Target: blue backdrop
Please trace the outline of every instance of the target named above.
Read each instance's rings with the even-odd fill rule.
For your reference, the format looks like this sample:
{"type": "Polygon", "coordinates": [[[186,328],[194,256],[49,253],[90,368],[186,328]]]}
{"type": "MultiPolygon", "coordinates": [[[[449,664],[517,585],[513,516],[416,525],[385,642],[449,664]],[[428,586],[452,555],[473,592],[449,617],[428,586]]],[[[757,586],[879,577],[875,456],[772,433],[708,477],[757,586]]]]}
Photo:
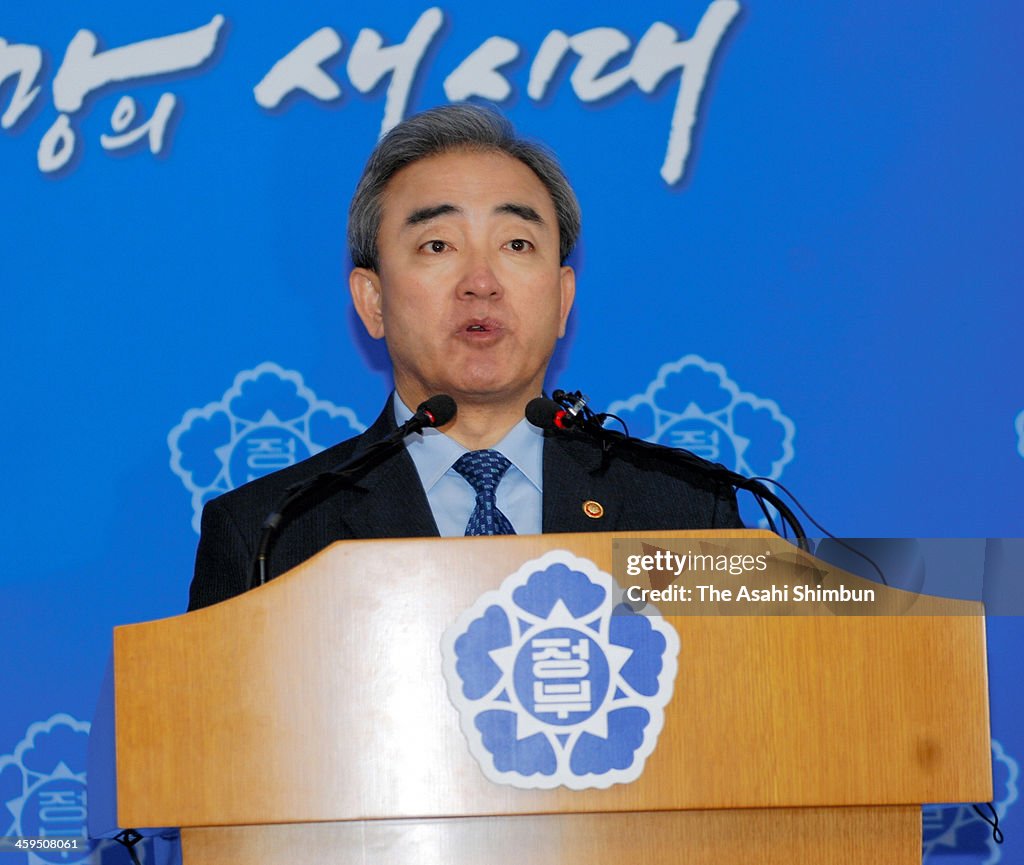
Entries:
{"type": "MultiPolygon", "coordinates": [[[[1019,82],[1024,13],[1014,1],[921,3],[591,2],[584,8],[526,0],[496,15],[462,0],[435,7],[399,0],[388,4],[181,2],[166,7],[113,0],[80,4],[6,4],[0,15],[0,292],[10,411],[2,432],[6,494],[1,653],[7,659],[0,713],[0,834],[27,834],[47,819],[70,826],[84,817],[84,747],[114,625],[179,613],[185,607],[202,501],[372,423],[390,386],[382,349],[365,338],[347,299],[344,213],[359,172],[379,133],[402,116],[447,101],[487,99],[559,154],[584,207],[577,305],[550,379],[628,417],[634,432],[785,481],[832,531],[849,536],[1009,536],[1020,534],[1024,472],[1024,386],[1020,372],[1023,118],[1019,82]]],[[[925,812],[926,860],[980,863],[1021,859],[1024,841],[1014,828],[1017,763],[1024,751],[1021,693],[1012,663],[1024,648],[1018,619],[992,617],[989,634],[997,802],[1010,834],[1003,850],[990,847],[982,824],[965,808],[925,812]]],[[[120,861],[121,853],[97,849],[92,861],[120,861]]]]}

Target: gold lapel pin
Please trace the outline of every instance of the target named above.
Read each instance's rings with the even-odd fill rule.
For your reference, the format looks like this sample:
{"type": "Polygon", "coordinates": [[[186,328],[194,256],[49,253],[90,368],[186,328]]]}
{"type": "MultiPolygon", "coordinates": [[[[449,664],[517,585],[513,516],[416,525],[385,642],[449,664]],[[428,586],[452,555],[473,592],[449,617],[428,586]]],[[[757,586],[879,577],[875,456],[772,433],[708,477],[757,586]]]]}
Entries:
{"type": "Polygon", "coordinates": [[[593,500],[588,500],[583,503],[582,508],[584,513],[588,518],[595,519],[599,519],[604,516],[604,508],[602,504],[593,500]]]}

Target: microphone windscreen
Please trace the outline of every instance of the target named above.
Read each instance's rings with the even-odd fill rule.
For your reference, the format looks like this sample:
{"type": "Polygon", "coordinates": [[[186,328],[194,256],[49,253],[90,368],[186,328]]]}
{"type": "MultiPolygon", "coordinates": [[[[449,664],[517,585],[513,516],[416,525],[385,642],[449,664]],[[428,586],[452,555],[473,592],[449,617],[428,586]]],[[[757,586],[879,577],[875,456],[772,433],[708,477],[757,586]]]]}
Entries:
{"type": "Polygon", "coordinates": [[[526,406],[525,415],[528,421],[535,426],[545,430],[557,429],[557,417],[562,410],[560,406],[552,400],[541,396],[530,401],[526,406]]]}
{"type": "Polygon", "coordinates": [[[429,398],[419,405],[417,409],[417,415],[427,415],[430,420],[429,426],[436,427],[445,425],[455,417],[457,412],[457,405],[454,399],[446,394],[437,394],[429,398]]]}

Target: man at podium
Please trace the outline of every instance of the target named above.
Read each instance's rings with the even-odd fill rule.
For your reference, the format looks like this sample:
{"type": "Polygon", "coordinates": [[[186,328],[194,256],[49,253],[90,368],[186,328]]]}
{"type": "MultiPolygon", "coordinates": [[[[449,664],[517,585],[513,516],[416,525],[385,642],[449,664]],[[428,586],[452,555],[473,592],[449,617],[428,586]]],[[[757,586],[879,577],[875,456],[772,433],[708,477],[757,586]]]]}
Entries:
{"type": "Polygon", "coordinates": [[[575,272],[565,263],[578,238],[581,221],[578,201],[558,163],[545,149],[517,137],[509,122],[494,112],[465,104],[430,109],[398,125],[382,138],[368,160],[349,209],[348,239],[353,266],[349,281],[354,307],[372,339],[385,339],[396,387],[379,417],[366,432],[284,470],[256,480],[206,504],[188,609],[197,609],[241,593],[248,587],[263,523],[287,489],[361,457],[400,428],[429,397],[447,393],[457,404],[455,416],[407,437],[342,484],[314,487],[289,512],[276,534],[266,576],[271,579],[340,539],[557,532],[733,528],[741,526],[732,487],[656,451],[620,443],[609,449],[581,431],[538,428],[525,418],[526,406],[541,394],[548,365],[575,298],[575,272]]]}

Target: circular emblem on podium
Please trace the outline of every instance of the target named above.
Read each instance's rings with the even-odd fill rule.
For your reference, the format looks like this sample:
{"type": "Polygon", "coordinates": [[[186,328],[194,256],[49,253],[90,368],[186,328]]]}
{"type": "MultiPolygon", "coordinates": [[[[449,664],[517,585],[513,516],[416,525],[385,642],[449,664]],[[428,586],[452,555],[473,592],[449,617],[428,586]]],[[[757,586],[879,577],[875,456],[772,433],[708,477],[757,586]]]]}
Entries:
{"type": "Polygon", "coordinates": [[[649,605],[640,615],[620,601],[621,591],[608,573],[566,551],[555,551],[528,563],[504,581],[499,589],[486,593],[444,633],[442,649],[446,682],[470,749],[488,780],[521,788],[601,788],[638,779],[656,745],[664,720],[664,708],[672,696],[680,644],[676,630],[649,605]]]}

